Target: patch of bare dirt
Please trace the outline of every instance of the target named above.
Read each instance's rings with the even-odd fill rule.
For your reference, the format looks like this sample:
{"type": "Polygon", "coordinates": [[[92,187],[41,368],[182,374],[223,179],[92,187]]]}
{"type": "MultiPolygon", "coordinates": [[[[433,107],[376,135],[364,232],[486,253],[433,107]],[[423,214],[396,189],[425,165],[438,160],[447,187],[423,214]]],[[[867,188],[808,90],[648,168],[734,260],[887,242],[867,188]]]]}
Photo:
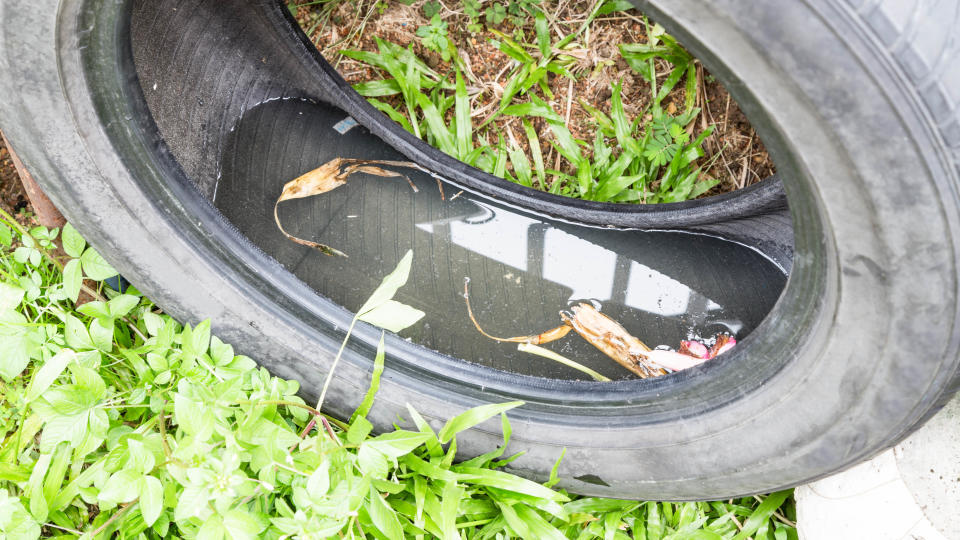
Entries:
{"type": "Polygon", "coordinates": [[[33,212],[22,184],[9,152],[0,136],[0,208],[21,220],[20,214],[33,212]]]}

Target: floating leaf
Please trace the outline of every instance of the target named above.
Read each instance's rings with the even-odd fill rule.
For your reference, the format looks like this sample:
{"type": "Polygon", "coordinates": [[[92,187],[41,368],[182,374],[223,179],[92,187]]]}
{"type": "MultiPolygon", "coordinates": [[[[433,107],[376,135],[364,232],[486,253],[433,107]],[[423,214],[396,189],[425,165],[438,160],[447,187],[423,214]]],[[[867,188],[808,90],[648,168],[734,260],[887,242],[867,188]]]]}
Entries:
{"type": "Polygon", "coordinates": [[[276,224],[284,236],[296,243],[316,249],[327,255],[347,256],[346,254],[327,245],[299,238],[290,234],[283,228],[278,215],[279,202],[323,194],[345,184],[350,175],[360,172],[383,177],[397,177],[406,179],[413,191],[419,191],[408,176],[376,166],[377,165],[412,168],[424,170],[414,162],[400,161],[352,159],[344,158],[335,158],[285,184],[274,206],[274,218],[276,224]]]}

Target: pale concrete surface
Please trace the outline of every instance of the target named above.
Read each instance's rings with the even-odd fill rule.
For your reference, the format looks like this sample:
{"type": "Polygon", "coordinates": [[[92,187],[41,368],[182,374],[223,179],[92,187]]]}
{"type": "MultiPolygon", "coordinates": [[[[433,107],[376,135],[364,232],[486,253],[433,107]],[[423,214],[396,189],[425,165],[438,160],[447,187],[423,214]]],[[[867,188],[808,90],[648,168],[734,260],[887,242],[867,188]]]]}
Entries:
{"type": "Polygon", "coordinates": [[[898,446],[865,463],[833,476],[796,489],[799,536],[803,540],[960,540],[960,397],[953,400],[922,428],[898,446]]]}

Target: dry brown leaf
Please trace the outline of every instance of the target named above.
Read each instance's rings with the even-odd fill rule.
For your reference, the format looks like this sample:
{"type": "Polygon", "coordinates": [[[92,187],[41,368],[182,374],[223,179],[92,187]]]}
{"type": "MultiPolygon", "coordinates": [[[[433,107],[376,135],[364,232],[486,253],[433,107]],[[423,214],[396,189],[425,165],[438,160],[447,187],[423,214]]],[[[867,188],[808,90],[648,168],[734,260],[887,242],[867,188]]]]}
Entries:
{"type": "Polygon", "coordinates": [[[299,238],[290,234],[283,228],[278,215],[278,207],[280,202],[292,199],[309,197],[329,192],[346,183],[349,176],[359,172],[384,177],[398,177],[406,180],[415,193],[419,190],[405,174],[384,169],[375,165],[411,168],[425,170],[414,162],[402,161],[349,159],[345,158],[336,158],[286,183],[274,207],[275,222],[282,234],[295,243],[316,249],[327,255],[347,256],[346,254],[327,245],[299,238]]]}
{"type": "Polygon", "coordinates": [[[639,339],[627,332],[625,328],[613,319],[601,313],[593,305],[581,303],[572,307],[570,312],[561,312],[561,318],[586,340],[627,369],[643,378],[665,375],[666,371],[649,361],[647,356],[651,349],[639,339]]]}
{"type": "Polygon", "coordinates": [[[464,295],[470,319],[481,334],[493,340],[504,342],[513,342],[539,345],[560,339],[573,330],[605,354],[630,371],[643,378],[665,375],[666,371],[648,359],[651,349],[639,339],[630,334],[617,321],[599,312],[592,304],[580,303],[572,307],[570,312],[561,312],[562,325],[539,334],[504,338],[492,336],[483,330],[473,314],[469,297],[469,279],[464,280],[464,295]]]}

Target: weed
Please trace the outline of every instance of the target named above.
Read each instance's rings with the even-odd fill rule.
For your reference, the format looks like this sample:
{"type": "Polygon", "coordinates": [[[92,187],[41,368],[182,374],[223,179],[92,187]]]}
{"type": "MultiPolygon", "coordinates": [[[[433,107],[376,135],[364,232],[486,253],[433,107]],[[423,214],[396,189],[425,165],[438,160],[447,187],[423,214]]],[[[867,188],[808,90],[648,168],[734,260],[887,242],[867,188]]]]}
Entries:
{"type": "MultiPolygon", "coordinates": [[[[574,497],[556,489],[557,468],[545,485],[514,476],[502,469],[517,456],[504,456],[512,433],[507,413],[520,402],[487,405],[464,411],[435,431],[417,410],[408,408],[409,428],[375,435],[368,419],[386,362],[382,339],[375,358],[368,392],[347,422],[327,416],[298,397],[299,384],[274,377],[212,335],[210,320],[191,326],[176,322],[133,288],[121,295],[102,284],[116,272],[68,225],[61,231],[39,227],[26,231],[3,212],[0,223],[0,411],[0,537],[16,540],[53,536],[88,539],[125,538],[313,538],[344,536],[387,538],[670,538],[674,537],[796,539],[789,491],[722,502],[660,503],[574,497]],[[457,463],[457,434],[499,415],[505,444],[482,455],[457,463]],[[61,238],[66,257],[52,256],[55,238],[61,238]],[[75,300],[82,293],[91,301],[77,307],[75,300]]],[[[357,320],[398,322],[409,315],[391,299],[411,268],[409,253],[358,312],[357,320]]]]}
{"type": "MultiPolygon", "coordinates": [[[[696,65],[692,57],[658,25],[647,26],[647,43],[622,44],[619,49],[625,61],[651,83],[649,107],[632,119],[626,116],[620,83],[611,83],[611,110],[607,114],[581,100],[580,105],[590,114],[596,130],[592,140],[577,139],[567,126],[569,120],[554,109],[551,82],[558,77],[574,83],[584,76],[576,66],[586,49],[578,41],[597,16],[625,8],[621,1],[598,2],[576,30],[554,41],[548,17],[528,0],[488,3],[485,14],[488,25],[498,25],[510,17],[532,19],[532,33],[528,39],[522,30],[511,35],[490,28],[492,46],[513,61],[493,110],[475,124],[477,89],[469,90],[464,79],[465,67],[439,13],[434,13],[429,23],[416,30],[422,46],[440,53],[453,67],[443,76],[426,66],[410,50],[377,38],[378,52],[346,50],[341,53],[384,71],[390,77],[355,85],[357,91],[404,128],[450,155],[496,176],[553,193],[599,201],[652,203],[675,202],[700,196],[719,182],[704,176],[699,160],[704,156],[703,143],[713,127],[702,129],[697,137],[692,137],[693,120],[698,116],[696,65]],[[663,103],[675,88],[683,90],[683,109],[678,112],[672,102],[665,108],[663,103]],[[518,137],[510,123],[500,117],[516,117],[525,137],[518,137]],[[548,169],[542,152],[546,148],[559,159],[548,169]],[[403,111],[379,98],[399,95],[403,111]],[[671,66],[665,77],[657,73],[658,63],[671,66]]],[[[481,3],[477,1],[463,7],[471,22],[479,19],[481,3]]]]}
{"type": "Polygon", "coordinates": [[[451,45],[447,37],[447,23],[441,20],[439,14],[432,15],[429,25],[422,26],[417,29],[416,35],[420,37],[424,46],[441,54],[444,61],[449,61],[451,57],[451,45]]]}

